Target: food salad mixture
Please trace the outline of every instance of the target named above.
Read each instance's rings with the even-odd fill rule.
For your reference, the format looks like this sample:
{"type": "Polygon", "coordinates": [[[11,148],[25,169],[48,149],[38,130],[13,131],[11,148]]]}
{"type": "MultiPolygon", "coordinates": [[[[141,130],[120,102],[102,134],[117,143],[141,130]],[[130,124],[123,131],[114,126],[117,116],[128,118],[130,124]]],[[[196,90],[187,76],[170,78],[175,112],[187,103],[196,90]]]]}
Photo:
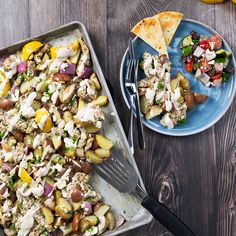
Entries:
{"type": "Polygon", "coordinates": [[[17,235],[21,236],[30,235],[98,235],[109,229],[113,229],[123,223],[121,218],[117,224],[109,205],[103,203],[100,194],[93,190],[89,184],[89,174],[93,165],[101,163],[110,156],[110,150],[113,145],[112,141],[101,134],[102,123],[105,118],[102,107],[108,103],[107,97],[101,94],[101,86],[97,77],[92,68],[92,63],[88,46],[80,36],[76,36],[73,41],[60,40],[57,44],[44,44],[38,41],[27,42],[22,49],[14,54],[0,58],[0,139],[1,143],[0,150],[0,222],[4,229],[5,234],[10,236],[17,235]]]}
{"type": "Polygon", "coordinates": [[[142,79],[138,84],[139,90],[141,111],[145,114],[145,118],[148,120],[161,115],[160,123],[164,126],[169,128],[173,128],[177,125],[185,123],[187,111],[192,109],[195,104],[203,103],[207,100],[208,96],[190,91],[190,85],[188,80],[184,77],[182,73],[178,72],[175,78],[171,79],[170,72],[170,62],[165,54],[159,56],[157,55],[152,55],[146,52],[143,55],[143,60],[141,63],[141,67],[145,74],[146,78],[142,79]]]}
{"type": "Polygon", "coordinates": [[[235,72],[235,68],[230,65],[230,60],[232,55],[231,52],[227,51],[222,48],[223,45],[221,37],[218,35],[214,35],[210,37],[206,36],[200,36],[196,31],[192,31],[183,38],[181,45],[182,60],[186,65],[186,72],[195,72],[195,77],[208,87],[211,86],[221,86],[223,82],[227,82],[230,78],[230,75],[235,72]]]}

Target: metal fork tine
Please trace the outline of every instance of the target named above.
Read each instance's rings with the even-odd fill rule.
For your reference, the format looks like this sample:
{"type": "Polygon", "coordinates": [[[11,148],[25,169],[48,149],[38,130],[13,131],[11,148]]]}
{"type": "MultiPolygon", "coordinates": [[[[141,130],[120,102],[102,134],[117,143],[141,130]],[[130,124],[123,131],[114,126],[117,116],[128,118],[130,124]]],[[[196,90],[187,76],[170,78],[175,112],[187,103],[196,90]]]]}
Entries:
{"type": "Polygon", "coordinates": [[[98,174],[102,177],[109,183],[120,191],[125,193],[126,192],[130,192],[135,188],[138,183],[138,177],[135,171],[129,162],[123,156],[111,154],[113,155],[107,160],[103,163],[95,167],[98,174]]]}

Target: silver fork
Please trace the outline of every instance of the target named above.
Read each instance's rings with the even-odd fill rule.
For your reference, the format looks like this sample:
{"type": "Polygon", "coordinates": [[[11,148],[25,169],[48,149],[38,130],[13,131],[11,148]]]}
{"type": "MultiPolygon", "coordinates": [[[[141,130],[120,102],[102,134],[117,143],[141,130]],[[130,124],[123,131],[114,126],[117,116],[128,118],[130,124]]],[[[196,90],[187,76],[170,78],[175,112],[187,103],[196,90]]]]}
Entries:
{"type": "Polygon", "coordinates": [[[128,94],[129,92],[130,102],[130,120],[129,127],[128,140],[131,150],[132,154],[134,154],[134,149],[133,132],[133,126],[134,106],[133,107],[135,100],[135,95],[134,91],[135,87],[131,80],[132,71],[134,64],[134,62],[131,58],[128,63],[127,71],[125,79],[125,86],[127,89],[128,94]]]}
{"type": "Polygon", "coordinates": [[[146,194],[139,184],[139,178],[136,172],[132,166],[127,159],[122,156],[117,152],[114,156],[115,149],[111,157],[100,165],[96,165],[95,169],[98,174],[114,187],[118,190],[123,193],[132,193],[141,201],[141,205],[147,209],[153,216],[171,232],[178,236],[194,236],[195,234],[172,212],[164,205],[157,200],[156,200],[151,196],[146,194]]]}

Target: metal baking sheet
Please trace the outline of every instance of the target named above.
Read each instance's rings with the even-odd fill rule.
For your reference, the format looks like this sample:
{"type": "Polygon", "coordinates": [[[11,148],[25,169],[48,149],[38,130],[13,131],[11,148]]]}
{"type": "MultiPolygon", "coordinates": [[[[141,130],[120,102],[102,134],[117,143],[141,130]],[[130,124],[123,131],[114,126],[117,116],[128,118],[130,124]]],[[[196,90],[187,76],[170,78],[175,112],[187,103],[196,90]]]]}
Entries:
{"type": "MultiPolygon", "coordinates": [[[[0,56],[6,55],[13,53],[22,48],[24,44],[32,40],[39,40],[43,42],[47,42],[54,39],[68,34],[76,30],[79,31],[83,38],[87,43],[90,49],[94,70],[97,74],[102,86],[102,93],[108,96],[109,104],[104,108],[105,116],[105,121],[103,124],[103,130],[107,137],[111,138],[114,142],[114,151],[118,154],[128,158],[133,165],[140,179],[140,185],[144,188],[143,182],[132,154],[122,126],[114,104],[99,63],[95,53],[85,26],[77,20],[76,22],[72,22],[37,36],[32,37],[7,47],[0,49],[0,56]]],[[[114,230],[106,232],[102,235],[111,236],[117,235],[138,227],[149,223],[153,218],[149,212],[141,206],[140,202],[137,198],[130,194],[122,194],[110,185],[103,179],[94,172],[93,171],[91,178],[90,183],[97,191],[101,193],[105,202],[111,205],[114,212],[122,215],[126,219],[126,223],[114,230]]]]}

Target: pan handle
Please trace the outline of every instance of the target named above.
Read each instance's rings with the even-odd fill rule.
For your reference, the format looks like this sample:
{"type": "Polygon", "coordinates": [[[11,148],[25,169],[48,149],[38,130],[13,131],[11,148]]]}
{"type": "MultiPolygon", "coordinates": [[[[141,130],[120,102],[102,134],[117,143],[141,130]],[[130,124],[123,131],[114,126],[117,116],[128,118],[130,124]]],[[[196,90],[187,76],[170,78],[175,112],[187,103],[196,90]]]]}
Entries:
{"type": "Polygon", "coordinates": [[[178,236],[195,236],[195,235],[188,226],[183,223],[179,218],[164,205],[158,201],[156,200],[151,196],[147,196],[142,202],[142,206],[146,208],[153,216],[171,232],[175,235],[178,236]]]}

